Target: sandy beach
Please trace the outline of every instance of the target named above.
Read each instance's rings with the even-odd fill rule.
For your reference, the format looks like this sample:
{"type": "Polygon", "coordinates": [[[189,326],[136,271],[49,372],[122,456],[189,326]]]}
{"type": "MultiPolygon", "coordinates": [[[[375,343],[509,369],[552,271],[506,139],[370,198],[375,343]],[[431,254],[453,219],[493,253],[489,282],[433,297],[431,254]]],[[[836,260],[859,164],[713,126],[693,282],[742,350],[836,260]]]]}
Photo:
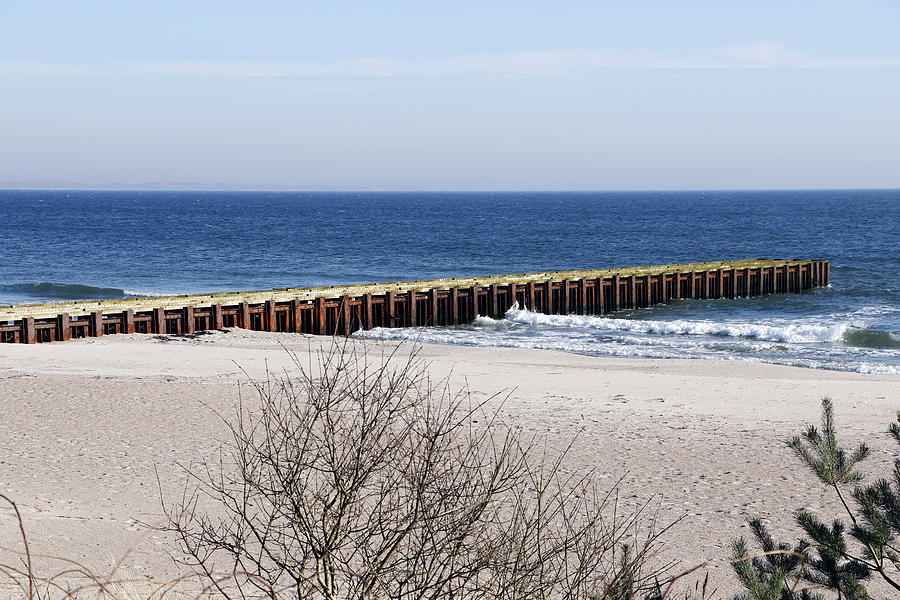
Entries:
{"type": "MultiPolygon", "coordinates": [[[[844,443],[868,439],[874,450],[863,471],[884,474],[899,451],[884,432],[900,406],[900,376],[824,371],[738,361],[608,359],[538,350],[425,345],[420,352],[436,378],[449,375],[454,386],[467,385],[476,398],[509,393],[501,410],[504,419],[528,432],[547,434],[548,443],[560,450],[576,439],[565,464],[567,469],[595,468],[609,486],[622,477],[619,496],[630,507],[650,500],[663,524],[681,519],[665,537],[664,557],[685,568],[729,555],[731,539],[748,533],[745,520],[760,515],[778,539],[795,541],[798,534],[791,512],[803,507],[837,516],[837,505],[794,457],[783,440],[819,418],[821,397],[833,397],[844,443]]],[[[177,498],[186,479],[180,466],[215,454],[228,432],[216,413],[229,414],[248,378],[263,379],[266,373],[291,367],[285,347],[304,358],[330,340],[295,334],[271,334],[233,329],[194,337],[124,335],[47,345],[0,345],[0,492],[18,502],[33,552],[75,559],[104,574],[128,549],[123,573],[171,578],[182,572],[169,557],[174,541],[147,528],[162,520],[160,497],[177,498]]],[[[12,511],[0,506],[0,547],[21,549],[12,511]]],[[[728,567],[711,568],[711,584],[724,595],[736,588],[728,567]]],[[[384,349],[378,341],[354,341],[377,353],[384,349]]],[[[5,551],[0,562],[10,564],[19,559],[5,551]]],[[[52,570],[60,564],[41,559],[40,567],[52,570]]],[[[17,597],[4,583],[1,593],[17,597]]]]}

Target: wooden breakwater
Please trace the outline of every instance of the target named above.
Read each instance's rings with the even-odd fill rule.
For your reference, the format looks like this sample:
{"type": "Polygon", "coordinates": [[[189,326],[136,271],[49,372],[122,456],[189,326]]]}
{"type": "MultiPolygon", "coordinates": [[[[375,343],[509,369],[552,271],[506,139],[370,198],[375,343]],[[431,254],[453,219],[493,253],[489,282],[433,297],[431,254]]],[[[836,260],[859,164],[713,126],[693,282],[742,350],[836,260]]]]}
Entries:
{"type": "Polygon", "coordinates": [[[830,263],[826,260],[757,260],[723,261],[628,268],[551,272],[324,287],[112,300],[68,302],[0,307],[0,343],[41,343],[122,333],[166,334],[190,334],[198,331],[235,327],[261,331],[306,333],[324,335],[348,335],[357,329],[464,324],[481,314],[499,319],[514,302],[533,311],[549,314],[605,314],[624,309],[641,308],[680,299],[732,298],[777,293],[794,293],[830,283],[830,263]]]}

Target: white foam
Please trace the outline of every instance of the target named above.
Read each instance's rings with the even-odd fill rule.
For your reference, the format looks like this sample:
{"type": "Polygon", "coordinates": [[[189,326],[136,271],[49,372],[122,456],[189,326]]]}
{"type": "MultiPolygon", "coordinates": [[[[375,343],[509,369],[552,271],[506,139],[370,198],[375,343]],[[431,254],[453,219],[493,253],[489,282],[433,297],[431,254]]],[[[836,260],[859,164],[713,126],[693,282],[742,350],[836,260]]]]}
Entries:
{"type": "Polygon", "coordinates": [[[453,345],[541,349],[599,356],[627,358],[703,358],[763,362],[802,367],[884,374],[899,374],[900,369],[894,360],[895,355],[879,349],[847,346],[831,342],[840,342],[848,324],[825,324],[771,319],[764,323],[681,320],[655,321],[575,315],[546,315],[523,310],[514,305],[501,320],[479,315],[471,324],[458,327],[380,328],[353,334],[362,337],[453,345]]]}
{"type": "Polygon", "coordinates": [[[755,339],[767,341],[791,343],[829,342],[840,341],[848,327],[848,323],[818,324],[787,322],[780,324],[765,324],[738,322],[720,322],[701,320],[643,320],[614,318],[580,315],[548,315],[521,309],[517,304],[508,310],[505,316],[510,322],[525,325],[539,325],[552,327],[581,328],[613,332],[624,332],[661,335],[700,335],[755,339]]]}

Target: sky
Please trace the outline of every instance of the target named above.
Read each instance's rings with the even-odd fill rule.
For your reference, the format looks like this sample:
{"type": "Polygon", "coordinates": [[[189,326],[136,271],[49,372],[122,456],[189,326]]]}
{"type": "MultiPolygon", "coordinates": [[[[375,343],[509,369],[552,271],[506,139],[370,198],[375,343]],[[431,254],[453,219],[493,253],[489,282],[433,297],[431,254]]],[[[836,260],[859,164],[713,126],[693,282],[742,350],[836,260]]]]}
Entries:
{"type": "Polygon", "coordinates": [[[227,2],[16,1],[0,0],[0,183],[25,181],[141,184],[147,182],[193,182],[234,185],[459,190],[589,190],[865,188],[900,188],[900,1],[769,1],[467,2],[227,2]]]}

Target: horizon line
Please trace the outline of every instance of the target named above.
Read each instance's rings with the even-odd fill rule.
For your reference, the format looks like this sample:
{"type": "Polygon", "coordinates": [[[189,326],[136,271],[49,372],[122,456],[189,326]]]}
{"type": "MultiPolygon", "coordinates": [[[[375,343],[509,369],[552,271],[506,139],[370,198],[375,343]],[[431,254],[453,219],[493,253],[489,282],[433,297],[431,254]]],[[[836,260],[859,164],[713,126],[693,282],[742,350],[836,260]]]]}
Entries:
{"type": "Polygon", "coordinates": [[[785,192],[822,191],[889,191],[900,190],[900,186],[846,187],[744,187],[722,188],[639,188],[630,189],[562,188],[430,188],[418,186],[379,186],[375,185],[341,186],[318,185],[314,186],[190,183],[92,184],[77,182],[17,182],[0,182],[0,191],[117,191],[140,192],[309,192],[344,193],[348,192],[367,193],[397,192],[404,193],[611,193],[634,192],[752,192],[781,191],[785,192]]]}

